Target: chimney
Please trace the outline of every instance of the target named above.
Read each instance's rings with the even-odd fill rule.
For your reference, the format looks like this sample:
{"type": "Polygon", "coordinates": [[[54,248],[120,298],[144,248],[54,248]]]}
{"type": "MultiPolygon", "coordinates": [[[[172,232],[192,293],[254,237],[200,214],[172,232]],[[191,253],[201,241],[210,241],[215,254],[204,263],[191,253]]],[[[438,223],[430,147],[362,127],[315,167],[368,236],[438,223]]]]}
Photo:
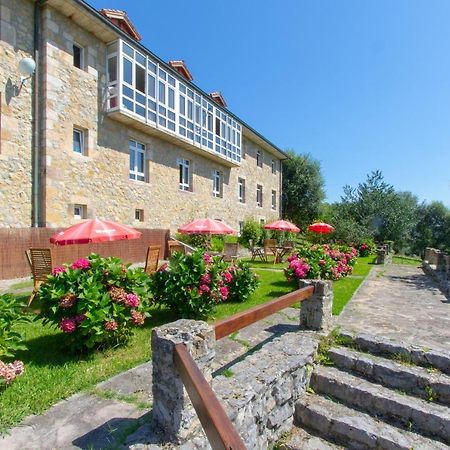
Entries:
{"type": "Polygon", "coordinates": [[[173,68],[182,76],[189,81],[193,81],[193,78],[184,61],[185,60],[171,60],[173,61],[169,61],[169,65],[173,68]]]}
{"type": "Polygon", "coordinates": [[[227,104],[225,100],[220,91],[216,91],[209,94],[214,101],[218,104],[225,108],[227,108],[227,104]]]}
{"type": "Polygon", "coordinates": [[[101,9],[100,13],[107,18],[115,25],[135,40],[140,42],[141,37],[132,23],[129,19],[125,11],[110,9],[101,9]]]}

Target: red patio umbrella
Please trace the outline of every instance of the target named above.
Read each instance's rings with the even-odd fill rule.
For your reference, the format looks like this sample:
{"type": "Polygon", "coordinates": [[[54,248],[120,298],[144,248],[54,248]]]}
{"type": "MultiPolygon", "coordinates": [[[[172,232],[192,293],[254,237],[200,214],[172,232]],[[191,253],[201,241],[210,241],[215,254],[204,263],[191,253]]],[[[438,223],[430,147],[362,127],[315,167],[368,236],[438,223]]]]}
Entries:
{"type": "Polygon", "coordinates": [[[189,234],[235,234],[236,231],[224,223],[220,221],[207,218],[202,219],[198,219],[191,222],[180,227],[178,230],[180,233],[189,234]]]}
{"type": "Polygon", "coordinates": [[[50,237],[50,242],[57,245],[81,244],[94,243],[99,243],[109,241],[132,239],[137,239],[141,237],[142,233],[130,227],[113,222],[97,219],[91,219],[72,226],[50,237]]]}
{"type": "Polygon", "coordinates": [[[299,228],[291,222],[283,220],[278,220],[271,223],[264,225],[264,228],[267,229],[281,231],[289,232],[293,232],[297,233],[300,232],[300,228],[299,228]]]}
{"type": "Polygon", "coordinates": [[[321,234],[328,234],[333,232],[334,231],[334,227],[326,223],[320,222],[316,223],[314,223],[309,226],[308,229],[309,230],[316,233],[321,234]]]}

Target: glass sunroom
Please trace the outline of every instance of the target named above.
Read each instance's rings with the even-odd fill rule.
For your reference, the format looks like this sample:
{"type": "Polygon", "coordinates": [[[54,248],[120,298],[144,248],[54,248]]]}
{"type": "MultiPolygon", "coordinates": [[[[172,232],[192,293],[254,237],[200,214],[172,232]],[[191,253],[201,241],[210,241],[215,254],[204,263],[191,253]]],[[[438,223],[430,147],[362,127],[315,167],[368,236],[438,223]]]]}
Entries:
{"type": "Polygon", "coordinates": [[[167,137],[176,138],[190,146],[206,156],[211,156],[231,165],[239,165],[241,161],[242,125],[207,96],[198,90],[180,76],[176,75],[150,55],[142,52],[123,40],[119,39],[107,46],[107,67],[108,83],[107,110],[111,116],[121,120],[126,116],[150,127],[148,131],[152,130],[163,132],[167,137]]]}

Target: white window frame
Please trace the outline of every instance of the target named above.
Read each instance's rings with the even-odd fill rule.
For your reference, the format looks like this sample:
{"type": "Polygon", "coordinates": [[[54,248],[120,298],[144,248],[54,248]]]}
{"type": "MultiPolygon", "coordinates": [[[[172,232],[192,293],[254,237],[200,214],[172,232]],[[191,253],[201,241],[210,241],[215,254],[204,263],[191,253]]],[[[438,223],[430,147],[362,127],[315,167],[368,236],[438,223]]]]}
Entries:
{"type": "Polygon", "coordinates": [[[85,142],[85,131],[82,129],[77,127],[73,127],[72,142],[72,149],[74,153],[81,155],[85,155],[86,151],[85,142]],[[78,133],[80,137],[80,151],[75,150],[75,145],[74,134],[78,133]]]}
{"type": "Polygon", "coordinates": [[[263,166],[263,156],[261,151],[259,150],[257,150],[256,157],[256,161],[257,167],[262,168],[263,166]]]}
{"type": "Polygon", "coordinates": [[[177,161],[179,172],[179,190],[184,191],[192,191],[191,180],[191,169],[190,171],[191,164],[189,160],[181,158],[180,157],[177,161]]]}
{"type": "Polygon", "coordinates": [[[239,203],[241,203],[245,204],[245,197],[246,191],[245,193],[246,188],[245,184],[245,179],[243,178],[238,178],[238,199],[239,203]]]}
{"type": "Polygon", "coordinates": [[[134,181],[138,181],[145,182],[146,180],[145,168],[146,164],[146,149],[145,144],[135,140],[131,139],[128,141],[129,153],[129,161],[130,161],[132,151],[134,154],[134,168],[129,167],[129,179],[134,181]],[[142,155],[143,163],[143,170],[141,173],[138,169],[138,159],[140,155],[142,155]],[[142,146],[143,148],[138,147],[142,146]]]}
{"type": "Polygon", "coordinates": [[[74,47],[78,47],[76,48],[80,49],[80,67],[76,66],[75,63],[74,58],[74,54],[72,55],[73,57],[73,66],[80,69],[80,70],[84,70],[84,56],[85,50],[84,46],[81,45],[75,42],[72,43],[74,50],[74,47]]]}
{"type": "Polygon", "coordinates": [[[87,206],[82,204],[74,204],[73,213],[74,219],[78,220],[85,219],[87,215],[87,206]]]}
{"type": "Polygon", "coordinates": [[[223,181],[222,173],[218,170],[214,170],[212,175],[213,183],[213,189],[212,194],[213,192],[213,197],[219,198],[222,197],[222,191],[223,193],[222,186],[223,184],[222,179],[223,181]]]}
{"type": "Polygon", "coordinates": [[[273,158],[271,161],[271,164],[272,174],[276,174],[276,162],[273,158]]]}
{"type": "Polygon", "coordinates": [[[271,204],[272,210],[276,210],[276,206],[277,202],[276,200],[277,196],[276,190],[272,190],[272,195],[271,204]]]}
{"type": "Polygon", "coordinates": [[[135,211],[135,221],[144,222],[144,210],[142,209],[136,208],[135,211]]]}
{"type": "Polygon", "coordinates": [[[239,231],[238,236],[241,236],[243,231],[244,225],[244,221],[239,221],[238,225],[239,227],[239,231]]]}
{"type": "Polygon", "coordinates": [[[263,205],[263,186],[258,184],[257,186],[256,197],[256,202],[258,207],[262,207],[263,205]]]}

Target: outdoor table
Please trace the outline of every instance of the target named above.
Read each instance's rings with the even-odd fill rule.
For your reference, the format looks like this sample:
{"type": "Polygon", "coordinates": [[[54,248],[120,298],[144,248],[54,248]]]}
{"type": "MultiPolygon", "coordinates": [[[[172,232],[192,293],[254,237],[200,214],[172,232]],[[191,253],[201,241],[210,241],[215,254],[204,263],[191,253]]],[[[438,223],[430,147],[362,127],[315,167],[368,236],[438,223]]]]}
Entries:
{"type": "Polygon", "coordinates": [[[275,246],[277,247],[271,249],[275,256],[274,263],[281,263],[283,258],[289,251],[293,250],[293,246],[275,246]]]}

